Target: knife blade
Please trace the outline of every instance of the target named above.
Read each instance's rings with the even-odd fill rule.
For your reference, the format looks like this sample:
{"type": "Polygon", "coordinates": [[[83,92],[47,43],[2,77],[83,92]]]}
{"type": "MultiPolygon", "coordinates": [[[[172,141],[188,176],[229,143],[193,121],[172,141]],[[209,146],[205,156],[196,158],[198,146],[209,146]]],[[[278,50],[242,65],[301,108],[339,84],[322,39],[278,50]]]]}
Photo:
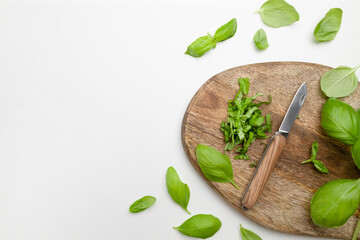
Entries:
{"type": "Polygon", "coordinates": [[[306,83],[303,83],[298,89],[293,98],[278,131],[272,136],[267,146],[249,183],[243,195],[241,203],[243,209],[248,209],[254,206],[259,198],[270,175],[284,147],[287,137],[289,133],[305,100],[307,92],[307,88],[306,83]]]}

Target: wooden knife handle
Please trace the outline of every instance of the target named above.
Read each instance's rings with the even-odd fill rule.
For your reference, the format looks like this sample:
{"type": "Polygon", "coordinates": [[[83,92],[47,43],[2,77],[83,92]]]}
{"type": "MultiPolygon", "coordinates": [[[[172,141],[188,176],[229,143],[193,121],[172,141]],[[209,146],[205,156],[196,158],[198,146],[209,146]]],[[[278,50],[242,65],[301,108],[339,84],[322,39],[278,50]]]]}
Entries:
{"type": "Polygon", "coordinates": [[[269,144],[271,145],[267,149],[259,166],[256,170],[255,174],[246,191],[244,196],[242,200],[242,206],[248,209],[254,206],[262,192],[267,180],[270,176],[277,161],[285,145],[286,139],[282,134],[276,134],[273,138],[269,144]]]}

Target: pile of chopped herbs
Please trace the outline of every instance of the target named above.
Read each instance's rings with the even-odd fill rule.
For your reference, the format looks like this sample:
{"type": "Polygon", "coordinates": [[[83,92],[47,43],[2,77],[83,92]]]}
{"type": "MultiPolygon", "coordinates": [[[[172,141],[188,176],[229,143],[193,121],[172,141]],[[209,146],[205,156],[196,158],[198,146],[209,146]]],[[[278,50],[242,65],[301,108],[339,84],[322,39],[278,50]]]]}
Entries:
{"type": "Polygon", "coordinates": [[[224,134],[226,144],[225,151],[229,151],[236,148],[235,152],[239,153],[239,155],[235,156],[235,159],[242,159],[247,160],[250,158],[247,153],[248,147],[257,139],[264,139],[268,137],[265,133],[267,132],[271,132],[272,126],[272,121],[269,113],[262,117],[262,111],[258,108],[263,104],[270,104],[272,99],[269,94],[269,102],[252,103],[256,98],[263,95],[262,93],[257,93],[251,97],[247,97],[249,90],[250,83],[248,78],[238,78],[240,89],[233,100],[228,101],[228,113],[227,122],[221,122],[221,130],[224,134]]]}

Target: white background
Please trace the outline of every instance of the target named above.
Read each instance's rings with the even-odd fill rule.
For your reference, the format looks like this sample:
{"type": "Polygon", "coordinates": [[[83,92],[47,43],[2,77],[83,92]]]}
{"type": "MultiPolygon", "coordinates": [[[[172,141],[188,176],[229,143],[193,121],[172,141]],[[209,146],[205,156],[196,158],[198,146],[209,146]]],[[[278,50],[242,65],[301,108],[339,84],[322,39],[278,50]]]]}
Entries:
{"type": "Polygon", "coordinates": [[[214,192],[210,188],[197,173],[187,159],[182,149],[180,132],[183,115],[190,100],[201,85],[213,75],[228,68],[251,63],[270,61],[301,61],[318,63],[335,67],[339,65],[355,66],[360,64],[359,54],[360,50],[360,2],[356,0],[341,1],[317,0],[300,1],[290,0],[300,14],[300,21],[290,26],[276,29],[265,26],[256,11],[264,1],[218,1],[109,2],[95,1],[0,1],[0,240],[96,240],[191,239],[172,229],[190,216],[171,200],[165,187],[165,174],[168,166],[174,166],[183,181],[189,185],[191,193],[189,209],[193,214],[210,213],[220,218],[223,224],[212,240],[240,239],[239,224],[256,232],[264,239],[310,239],[271,231],[250,221],[235,211],[214,192]],[[185,55],[186,48],[192,41],[208,32],[213,34],[217,28],[235,16],[239,22],[236,35],[198,59],[185,55]],[[342,28],[333,42],[317,44],[312,37],[312,32],[319,20],[333,7],[341,7],[344,12],[342,28]],[[131,203],[146,194],[158,197],[155,205],[142,213],[132,214],[127,211],[131,203]],[[262,53],[256,50],[251,39],[258,28],[264,28],[268,35],[270,47],[262,53]]]}

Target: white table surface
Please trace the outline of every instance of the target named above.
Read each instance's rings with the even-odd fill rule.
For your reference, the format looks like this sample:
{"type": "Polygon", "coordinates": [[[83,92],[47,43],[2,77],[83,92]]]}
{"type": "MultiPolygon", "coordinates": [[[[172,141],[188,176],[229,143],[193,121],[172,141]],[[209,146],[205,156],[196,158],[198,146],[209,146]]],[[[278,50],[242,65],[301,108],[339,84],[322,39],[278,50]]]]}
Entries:
{"type": "Polygon", "coordinates": [[[171,200],[165,187],[165,174],[168,166],[174,166],[184,182],[188,183],[191,193],[189,209],[193,214],[210,213],[220,218],[223,224],[212,240],[240,239],[239,224],[256,232],[264,239],[315,239],[274,232],[252,222],[234,210],[213,191],[197,173],[187,159],[182,149],[180,132],[183,115],[190,100],[201,85],[213,75],[228,68],[251,63],[271,61],[299,61],[319,63],[335,67],[339,65],[355,66],[360,64],[360,4],[359,0],[337,1],[321,0],[289,1],[300,12],[301,20],[291,26],[275,29],[265,26],[255,12],[264,1],[160,1],[128,2],[76,1],[0,1],[0,240],[96,240],[191,239],[172,229],[190,216],[171,200]],[[216,48],[198,60],[183,53],[192,41],[208,32],[212,33],[235,16],[238,21],[238,30],[233,38],[218,44],[216,48]],[[329,9],[340,6],[344,11],[343,22],[339,35],[330,43],[315,43],[312,37],[313,28],[329,9]],[[157,196],[157,202],[153,207],[139,214],[130,214],[127,209],[133,201],[147,194],[157,196]],[[255,49],[252,41],[253,33],[263,27],[268,35],[270,47],[261,53],[255,49]]]}

